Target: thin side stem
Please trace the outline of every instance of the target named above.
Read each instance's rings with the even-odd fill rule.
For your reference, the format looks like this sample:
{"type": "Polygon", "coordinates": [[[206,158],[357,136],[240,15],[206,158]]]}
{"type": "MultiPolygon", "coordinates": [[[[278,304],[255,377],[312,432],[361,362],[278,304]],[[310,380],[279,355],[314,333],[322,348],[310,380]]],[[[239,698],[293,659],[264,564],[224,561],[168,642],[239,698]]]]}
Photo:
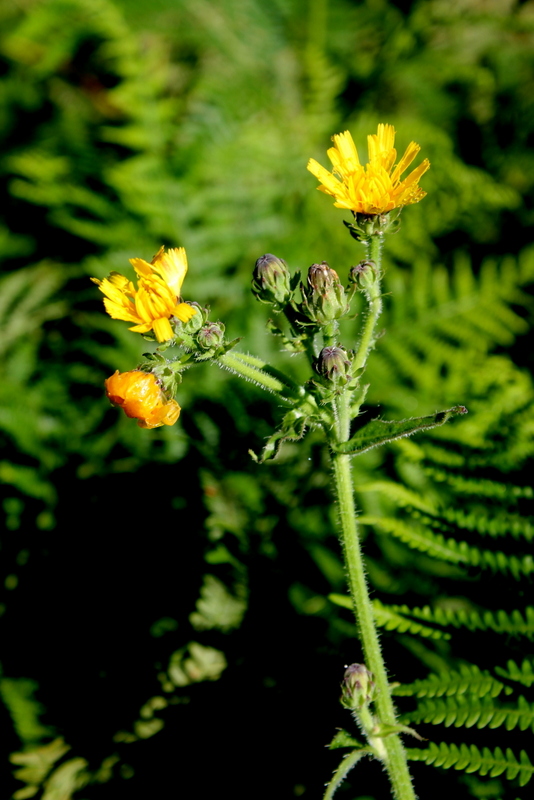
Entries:
{"type": "Polygon", "coordinates": [[[217,358],[215,363],[277,395],[286,403],[293,404],[304,395],[303,389],[288,377],[273,368],[261,359],[245,354],[230,351],[217,358]]]}
{"type": "Polygon", "coordinates": [[[323,800],[331,800],[336,790],[343,781],[350,770],[360,761],[363,756],[371,754],[371,750],[363,749],[361,750],[355,750],[344,757],[328,785],[324,795],[323,800]]]}

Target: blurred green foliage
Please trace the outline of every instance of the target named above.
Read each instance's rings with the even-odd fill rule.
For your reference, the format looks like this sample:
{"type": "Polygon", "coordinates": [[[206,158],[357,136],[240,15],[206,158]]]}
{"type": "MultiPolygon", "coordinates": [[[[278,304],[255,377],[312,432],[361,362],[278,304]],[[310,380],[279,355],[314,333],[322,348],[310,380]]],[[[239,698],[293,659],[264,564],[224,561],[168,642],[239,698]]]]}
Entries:
{"type": "MultiPolygon", "coordinates": [[[[390,0],[300,0],[119,0],[3,0],[0,6],[0,180],[4,201],[0,224],[0,328],[0,420],[4,582],[2,712],[9,734],[4,761],[6,791],[25,797],[145,797],[174,791],[200,772],[200,796],[228,784],[236,797],[249,797],[258,782],[257,751],[270,761],[258,791],[285,797],[316,793],[336,764],[324,747],[334,726],[347,724],[335,697],[344,663],[360,658],[350,613],[327,598],[345,592],[327,457],[316,434],[283,449],[278,464],[259,468],[247,456],[270,432],[279,412],[269,398],[212,367],[201,367],[180,386],[181,419],[174,429],[144,431],[109,407],[102,394],[103,379],[116,369],[132,369],[149,345],[106,316],[90,277],[128,270],[128,257],[150,258],[161,244],[186,246],[190,264],[185,297],[210,305],[244,347],[305,378],[304,366],[264,333],[268,312],[249,295],[251,265],[267,250],[297,269],[326,259],[343,277],[362,255],[341,224],[343,216],[316,188],[305,168],[309,155],[325,164],[330,135],[349,127],[360,149],[379,121],[395,124],[399,151],[414,138],[433,165],[423,182],[429,197],[403,214],[401,233],[388,239],[386,333],[370,363],[369,414],[407,418],[465,402],[471,415],[421,439],[405,441],[355,459],[370,581],[385,621],[384,647],[392,678],[407,683],[470,663],[495,672],[533,661],[532,628],[513,638],[494,625],[467,627],[464,620],[524,612],[528,588],[528,544],[534,527],[526,466],[534,450],[532,352],[523,348],[531,318],[534,253],[529,246],[534,204],[534,4],[504,0],[421,0],[404,11],[390,0]],[[21,748],[13,762],[42,772],[11,778],[6,755],[21,748]],[[59,731],[75,753],[62,762],[65,744],[47,738],[59,731]],[[214,750],[205,771],[206,740],[214,750]]],[[[448,773],[440,776],[444,790],[476,797],[517,797],[514,783],[448,773]]],[[[383,776],[371,766],[360,768],[359,793],[379,797],[386,791],[383,776]]],[[[418,792],[437,779],[431,768],[414,764],[418,792]]],[[[500,733],[480,730],[475,742],[493,749],[500,733]]],[[[509,745],[519,757],[522,738],[513,730],[509,745]]],[[[441,740],[427,723],[416,726],[424,736],[441,740]]],[[[399,699],[407,719],[423,714],[399,699]]],[[[452,745],[467,734],[446,729],[452,745]]],[[[344,334],[350,343],[358,322],[349,323],[344,334]]]]}

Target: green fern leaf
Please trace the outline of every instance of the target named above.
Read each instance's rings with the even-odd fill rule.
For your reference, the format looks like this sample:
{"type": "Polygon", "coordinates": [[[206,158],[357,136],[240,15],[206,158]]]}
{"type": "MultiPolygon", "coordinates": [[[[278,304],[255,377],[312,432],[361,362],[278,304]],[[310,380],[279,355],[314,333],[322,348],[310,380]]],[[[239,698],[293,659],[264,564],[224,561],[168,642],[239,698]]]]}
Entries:
{"type": "Polygon", "coordinates": [[[409,760],[420,761],[434,766],[448,768],[452,767],[457,770],[463,770],[469,773],[475,772],[493,777],[506,773],[506,778],[511,781],[519,777],[519,783],[522,787],[529,782],[534,772],[534,768],[525,751],[521,751],[519,762],[511,750],[507,749],[505,754],[499,747],[492,751],[485,747],[481,752],[474,744],[469,747],[465,744],[458,745],[442,743],[438,744],[431,743],[427,749],[421,749],[411,748],[407,750],[407,756],[409,760]]]}
{"type": "Polygon", "coordinates": [[[436,674],[430,674],[427,678],[415,681],[411,684],[404,684],[394,687],[393,694],[399,696],[414,696],[420,698],[425,697],[430,698],[434,697],[462,695],[466,694],[473,698],[481,698],[487,696],[496,697],[502,692],[504,685],[499,681],[492,677],[488,671],[481,670],[475,665],[462,665],[458,671],[449,671],[436,674]]]}
{"type": "Polygon", "coordinates": [[[529,687],[534,683],[534,667],[531,661],[525,658],[520,667],[512,660],[507,661],[508,672],[500,667],[495,667],[495,672],[501,676],[508,679],[522,684],[529,687]]]}
{"type": "Polygon", "coordinates": [[[459,695],[445,698],[429,699],[422,700],[414,710],[402,715],[402,721],[408,723],[417,723],[444,724],[446,728],[452,725],[458,727],[497,728],[504,725],[508,731],[518,727],[523,730],[534,727],[534,705],[529,704],[524,697],[519,697],[517,707],[496,707],[491,697],[476,698],[469,696],[459,695]]]}
{"type": "Polygon", "coordinates": [[[388,630],[396,630],[401,633],[409,633],[422,636],[426,638],[441,639],[450,639],[451,635],[444,631],[420,623],[408,618],[397,611],[407,607],[385,606],[375,599],[373,602],[373,607],[376,624],[388,630]]]}
{"type": "Polygon", "coordinates": [[[440,608],[432,609],[428,606],[410,609],[407,605],[382,606],[375,600],[372,604],[380,609],[381,614],[386,610],[393,620],[398,616],[403,617],[414,618],[428,624],[439,625],[445,627],[452,626],[456,628],[464,627],[470,630],[492,631],[514,636],[524,636],[528,638],[534,638],[534,607],[526,607],[523,613],[516,609],[510,612],[502,610],[492,611],[486,610],[482,612],[464,609],[446,609],[440,608]]]}
{"type": "Polygon", "coordinates": [[[396,537],[413,549],[424,552],[431,556],[455,563],[463,563],[467,565],[490,569],[495,572],[511,573],[517,580],[521,575],[529,575],[534,573],[534,558],[530,554],[520,557],[513,555],[508,555],[500,551],[482,550],[476,547],[470,546],[464,541],[458,541],[453,538],[446,539],[443,535],[435,533],[428,528],[416,523],[392,517],[376,517],[363,515],[359,519],[360,524],[370,525],[396,537]]]}

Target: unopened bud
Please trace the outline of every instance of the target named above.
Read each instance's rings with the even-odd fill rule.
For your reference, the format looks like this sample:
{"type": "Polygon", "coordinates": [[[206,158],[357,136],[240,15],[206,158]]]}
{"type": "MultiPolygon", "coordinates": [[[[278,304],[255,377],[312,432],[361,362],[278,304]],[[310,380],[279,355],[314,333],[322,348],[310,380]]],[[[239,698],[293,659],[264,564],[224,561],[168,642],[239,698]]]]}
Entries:
{"type": "Polygon", "coordinates": [[[314,322],[325,324],[341,317],[347,313],[349,306],[345,292],[337,274],[325,261],[319,264],[314,264],[308,269],[307,285],[300,284],[303,298],[302,311],[314,322]]]}
{"type": "Polygon", "coordinates": [[[223,343],[224,339],[225,326],[220,321],[219,323],[211,322],[203,326],[199,331],[197,335],[197,341],[200,347],[206,350],[210,350],[218,347],[223,343]]]}
{"type": "Polygon", "coordinates": [[[363,261],[351,268],[349,274],[349,281],[357,285],[362,291],[367,291],[376,285],[379,277],[378,269],[373,261],[363,261]]]}
{"type": "Polygon", "coordinates": [[[181,330],[189,334],[194,334],[199,330],[207,319],[209,314],[209,308],[203,308],[198,302],[191,302],[188,304],[197,310],[193,317],[185,323],[182,323],[181,330]]]}
{"type": "Polygon", "coordinates": [[[355,710],[357,710],[368,704],[373,698],[375,689],[375,685],[372,674],[363,664],[352,664],[346,668],[343,681],[341,685],[342,691],[342,696],[341,701],[345,707],[355,710]]]}
{"type": "Polygon", "coordinates": [[[274,305],[278,310],[282,310],[290,300],[291,296],[290,273],[284,261],[271,254],[266,254],[257,260],[253,271],[252,290],[257,299],[261,302],[274,305]]]}
{"type": "Polygon", "coordinates": [[[336,346],[329,346],[322,349],[316,364],[316,370],[322,376],[335,384],[345,385],[351,379],[350,372],[351,362],[348,360],[347,353],[343,348],[336,346]]]}

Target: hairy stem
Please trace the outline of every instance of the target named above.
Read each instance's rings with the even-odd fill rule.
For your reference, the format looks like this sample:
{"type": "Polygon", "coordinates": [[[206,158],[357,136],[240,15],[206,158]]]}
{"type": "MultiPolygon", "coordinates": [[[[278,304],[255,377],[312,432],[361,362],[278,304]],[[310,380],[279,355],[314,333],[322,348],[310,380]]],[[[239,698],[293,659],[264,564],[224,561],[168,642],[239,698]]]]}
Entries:
{"type": "Polygon", "coordinates": [[[284,374],[272,367],[261,359],[251,355],[237,352],[230,351],[217,358],[216,363],[234,373],[279,396],[284,402],[292,404],[304,396],[305,391],[290,378],[284,374]]]}
{"type": "MultiPolygon", "coordinates": [[[[395,724],[395,711],[379,640],[367,584],[357,525],[350,455],[333,452],[332,457],[342,536],[342,541],[349,587],[366,666],[373,673],[377,691],[375,704],[380,722],[387,724],[395,724]]],[[[368,257],[376,263],[378,278],[366,293],[370,307],[358,349],[356,368],[364,367],[375,338],[375,327],[382,308],[380,278],[381,237],[375,234],[368,243],[368,257]]],[[[398,735],[391,735],[383,739],[385,750],[383,761],[389,777],[396,800],[416,800],[407,764],[405,749],[398,735]]],[[[346,392],[336,398],[335,431],[336,444],[347,442],[350,437],[350,421],[356,409],[350,407],[350,399],[346,392]]],[[[328,796],[332,796],[335,786],[328,796]]]]}
{"type": "MultiPolygon", "coordinates": [[[[332,455],[336,489],[342,533],[342,540],[349,585],[366,666],[373,673],[377,689],[375,704],[381,722],[392,725],[395,721],[395,710],[392,699],[385,666],[381,651],[371,603],[368,590],[358,532],[353,495],[353,488],[350,456],[337,453],[332,455]]],[[[386,753],[385,764],[396,800],[416,800],[408,770],[404,748],[398,735],[391,735],[384,739],[386,753]]],[[[349,416],[347,398],[343,395],[338,401],[337,425],[339,439],[344,438],[347,434],[349,416]]]]}
{"type": "Polygon", "coordinates": [[[364,328],[360,339],[354,364],[355,370],[365,366],[370,351],[374,345],[376,338],[375,332],[377,321],[382,311],[382,300],[380,280],[381,256],[383,241],[383,237],[378,234],[371,236],[366,245],[367,251],[367,258],[375,263],[378,271],[378,277],[374,284],[366,291],[369,307],[365,321],[364,328]]]}
{"type": "Polygon", "coordinates": [[[363,749],[361,750],[355,750],[344,757],[334,774],[326,789],[323,800],[331,800],[336,790],[343,781],[348,773],[363,756],[371,754],[369,750],[363,749]]]}

